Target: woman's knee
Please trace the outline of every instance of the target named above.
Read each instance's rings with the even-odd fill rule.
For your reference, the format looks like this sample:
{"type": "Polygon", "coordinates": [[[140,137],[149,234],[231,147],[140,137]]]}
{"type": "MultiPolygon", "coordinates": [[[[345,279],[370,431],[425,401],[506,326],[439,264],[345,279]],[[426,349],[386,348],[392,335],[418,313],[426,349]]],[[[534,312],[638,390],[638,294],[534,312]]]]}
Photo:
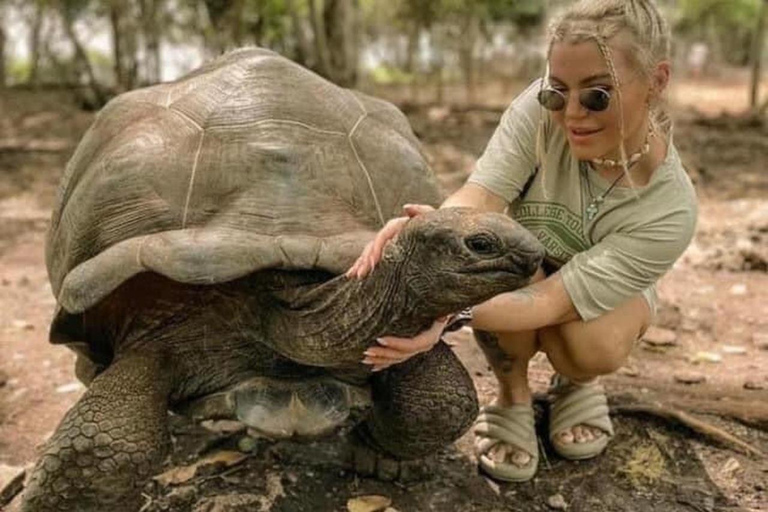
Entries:
{"type": "Polygon", "coordinates": [[[540,338],[542,348],[557,371],[576,378],[604,375],[612,373],[624,365],[630,353],[636,337],[624,333],[611,335],[597,336],[586,338],[576,338],[565,333],[556,326],[540,338]]]}

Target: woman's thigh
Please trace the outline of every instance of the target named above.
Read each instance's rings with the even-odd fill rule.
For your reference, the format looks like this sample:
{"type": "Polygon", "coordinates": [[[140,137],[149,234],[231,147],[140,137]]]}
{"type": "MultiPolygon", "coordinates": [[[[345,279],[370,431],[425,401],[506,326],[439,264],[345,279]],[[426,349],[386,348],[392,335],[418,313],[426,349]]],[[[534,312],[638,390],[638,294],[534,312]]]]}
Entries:
{"type": "Polygon", "coordinates": [[[586,322],[580,320],[540,329],[538,335],[541,349],[545,352],[557,371],[575,379],[592,377],[613,372],[623,365],[636,341],[647,329],[651,321],[651,309],[646,299],[642,296],[637,296],[609,312],[593,320],[586,322]]]}

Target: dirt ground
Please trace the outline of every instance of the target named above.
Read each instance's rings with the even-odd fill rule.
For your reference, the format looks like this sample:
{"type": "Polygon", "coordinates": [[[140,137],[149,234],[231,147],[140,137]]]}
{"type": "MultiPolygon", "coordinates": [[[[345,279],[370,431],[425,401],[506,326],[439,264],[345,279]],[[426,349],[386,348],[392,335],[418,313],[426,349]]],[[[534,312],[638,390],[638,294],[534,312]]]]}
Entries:
{"type": "MultiPolygon", "coordinates": [[[[195,425],[173,418],[174,451],[165,469],[204,459],[197,473],[172,485],[154,482],[146,488],[144,512],[165,510],[204,512],[237,510],[288,511],[384,510],[385,506],[359,509],[355,497],[378,495],[397,511],[481,511],[566,509],[576,511],[768,511],[768,460],[715,437],[726,432],[768,454],[768,126],[748,122],[721,112],[739,112],[747,100],[745,82],[729,83],[680,83],[671,95],[676,123],[675,140],[700,194],[700,219],[694,243],[659,285],[662,306],[655,327],[637,346],[625,367],[606,379],[618,434],[603,457],[580,463],[561,460],[547,447],[536,479],[526,484],[499,485],[477,474],[470,433],[431,460],[430,478],[418,483],[402,484],[355,477],[346,465],[347,445],[341,436],[305,443],[254,439],[231,425],[195,425]],[[690,418],[706,421],[704,429],[690,418]],[[688,416],[665,417],[683,411],[688,416]]],[[[47,330],[55,306],[44,265],[44,237],[61,171],[94,115],[78,110],[65,92],[0,92],[0,426],[0,489],[34,461],[37,451],[84,389],[74,377],[74,357],[67,349],[47,344],[47,330]]],[[[516,87],[507,85],[482,93],[483,103],[472,108],[410,104],[403,105],[447,193],[459,186],[470,171],[516,87]]],[[[465,330],[448,338],[472,374],[482,403],[494,398],[493,375],[465,330]]],[[[536,392],[544,392],[552,370],[546,360],[537,357],[530,371],[536,392]]],[[[18,510],[18,496],[6,508],[18,510]]]]}

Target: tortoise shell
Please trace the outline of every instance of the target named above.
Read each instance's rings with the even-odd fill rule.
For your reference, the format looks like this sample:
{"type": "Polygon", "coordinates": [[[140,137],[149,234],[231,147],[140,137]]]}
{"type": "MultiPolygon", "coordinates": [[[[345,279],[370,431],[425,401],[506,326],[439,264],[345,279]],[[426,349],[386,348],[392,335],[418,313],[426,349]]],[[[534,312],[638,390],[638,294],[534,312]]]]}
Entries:
{"type": "Polygon", "coordinates": [[[149,270],[183,283],[204,284],[228,281],[262,269],[321,269],[338,274],[348,267],[374,233],[408,201],[436,205],[441,200],[437,185],[405,116],[390,103],[337,86],[271,51],[251,48],[229,53],[179,80],[125,93],[112,100],[99,114],[67,165],[47,239],[46,261],[53,290],[61,307],[72,314],[87,310],[135,274],[149,270]]]}

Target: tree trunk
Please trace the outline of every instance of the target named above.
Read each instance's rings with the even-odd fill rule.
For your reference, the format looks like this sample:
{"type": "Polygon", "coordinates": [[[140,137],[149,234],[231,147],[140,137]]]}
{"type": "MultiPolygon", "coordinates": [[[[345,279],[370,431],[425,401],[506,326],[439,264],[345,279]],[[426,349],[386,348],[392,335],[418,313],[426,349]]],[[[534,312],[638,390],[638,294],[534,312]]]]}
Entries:
{"type": "Polygon", "coordinates": [[[295,41],[295,51],[294,60],[305,67],[311,68],[314,64],[314,59],[312,59],[312,53],[302,25],[302,21],[295,6],[294,0],[285,0],[286,8],[290,14],[291,18],[291,23],[295,41]]]}
{"type": "Polygon", "coordinates": [[[213,44],[213,48],[216,54],[220,54],[224,52],[227,46],[229,37],[229,33],[227,25],[228,14],[232,11],[235,0],[204,0],[209,20],[211,24],[212,32],[210,39],[213,44]]]}
{"type": "Polygon", "coordinates": [[[78,39],[73,26],[73,21],[65,5],[61,0],[58,4],[60,12],[63,27],[66,34],[74,48],[75,52],[75,60],[80,72],[77,74],[84,73],[89,87],[94,97],[95,106],[100,106],[106,104],[107,97],[97,80],[90,62],[82,45],[78,39]]]}
{"type": "Polygon", "coordinates": [[[359,48],[359,34],[358,4],[357,0],[327,0],[325,6],[323,17],[327,38],[331,69],[331,77],[334,82],[345,87],[353,87],[357,84],[358,74],[359,48]]]}
{"type": "Polygon", "coordinates": [[[315,70],[324,76],[330,79],[332,73],[330,59],[330,54],[326,35],[326,31],[324,21],[317,4],[318,0],[309,0],[310,15],[310,19],[314,34],[315,54],[317,58],[317,66],[315,70]]]}
{"type": "Polygon", "coordinates": [[[4,30],[1,24],[0,26],[0,89],[4,89],[6,86],[6,75],[5,68],[6,64],[5,59],[5,46],[6,38],[4,30]]]}
{"type": "Polygon", "coordinates": [[[112,31],[113,53],[113,67],[116,87],[118,91],[122,91],[126,90],[125,85],[125,74],[123,66],[123,44],[122,31],[120,27],[120,8],[117,1],[112,0],[109,6],[109,12],[110,26],[112,31]]]}
{"type": "Polygon", "coordinates": [[[146,82],[150,84],[161,82],[161,62],[159,24],[159,4],[161,0],[140,0],[139,5],[142,22],[142,32],[144,36],[145,49],[144,78],[146,82]]]}
{"type": "Polygon", "coordinates": [[[754,38],[754,42],[752,52],[752,76],[751,83],[750,106],[753,111],[758,110],[759,91],[761,72],[762,53],[765,40],[766,17],[768,10],[768,0],[763,0],[758,15],[758,22],[754,38]]]}
{"type": "Polygon", "coordinates": [[[32,28],[30,36],[30,47],[31,51],[30,60],[30,68],[29,83],[34,87],[38,86],[39,79],[38,75],[40,56],[40,35],[44,12],[44,4],[42,0],[37,0],[35,12],[32,24],[32,28]]]}
{"type": "Polygon", "coordinates": [[[467,18],[462,31],[464,35],[460,38],[459,57],[465,84],[465,100],[467,104],[473,103],[475,99],[475,66],[474,51],[475,45],[479,32],[479,19],[473,15],[467,18]]]}

